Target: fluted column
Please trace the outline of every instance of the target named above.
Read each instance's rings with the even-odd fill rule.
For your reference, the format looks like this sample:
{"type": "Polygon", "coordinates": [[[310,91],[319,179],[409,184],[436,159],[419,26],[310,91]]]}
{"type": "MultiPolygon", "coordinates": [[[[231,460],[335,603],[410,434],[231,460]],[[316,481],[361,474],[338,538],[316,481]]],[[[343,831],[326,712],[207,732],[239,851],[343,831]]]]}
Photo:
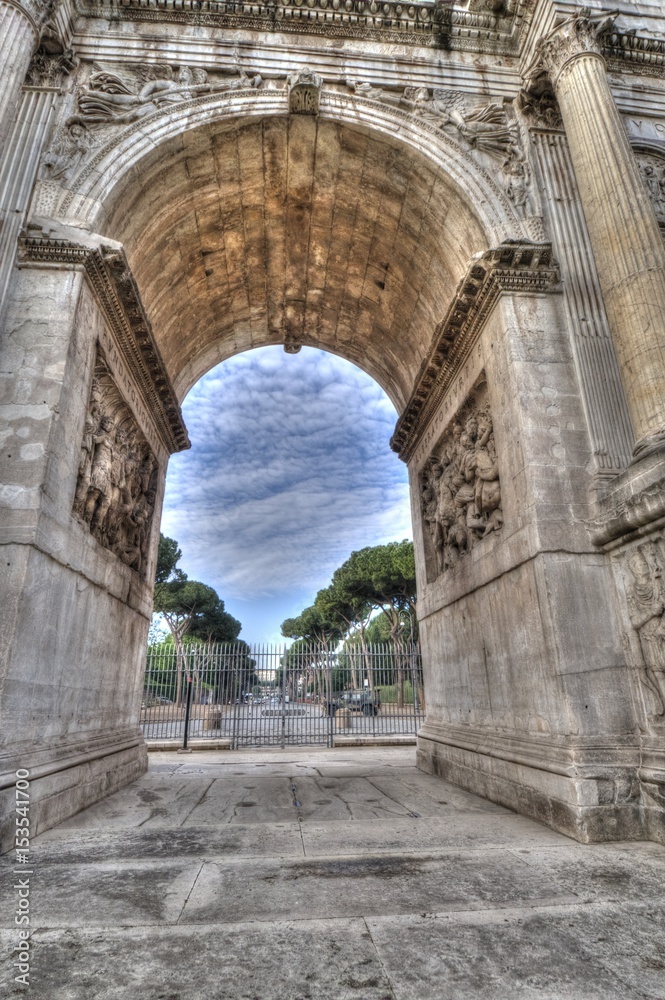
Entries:
{"type": "Polygon", "coordinates": [[[0,89],[0,149],[4,149],[8,135],[14,121],[18,104],[21,96],[21,91],[32,56],[39,41],[41,29],[48,18],[52,14],[55,4],[49,0],[0,0],[0,65],[2,69],[2,85],[0,89]]]}
{"type": "Polygon", "coordinates": [[[635,437],[634,456],[636,460],[665,444],[665,247],[653,209],[611,93],[598,38],[608,21],[577,15],[559,24],[539,45],[539,57],[550,77],[558,100],[608,316],[635,437]]]}

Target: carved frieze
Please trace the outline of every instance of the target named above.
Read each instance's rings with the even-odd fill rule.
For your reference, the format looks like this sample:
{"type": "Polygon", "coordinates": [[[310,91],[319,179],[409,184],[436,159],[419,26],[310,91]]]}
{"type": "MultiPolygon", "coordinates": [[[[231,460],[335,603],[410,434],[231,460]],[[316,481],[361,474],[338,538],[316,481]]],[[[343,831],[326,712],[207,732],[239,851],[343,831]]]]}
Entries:
{"type": "Polygon", "coordinates": [[[624,581],[628,614],[633,629],[638,637],[643,662],[641,681],[651,695],[654,715],[662,721],[665,716],[665,583],[662,578],[665,555],[662,537],[657,541],[649,541],[635,547],[624,558],[624,581]]]}
{"type": "Polygon", "coordinates": [[[98,348],[84,428],[73,509],[74,515],[85,524],[96,541],[115,554],[129,567],[144,575],[148,544],[155,504],[158,464],[130,409],[125,402],[110,372],[102,351],[98,348]]]}
{"type": "Polygon", "coordinates": [[[122,76],[115,72],[95,72],[80,90],[78,96],[78,120],[88,127],[129,124],[161,110],[167,110],[175,104],[208,94],[259,87],[262,81],[258,74],[250,78],[245,72],[234,66],[233,76],[210,78],[205,70],[182,65],[176,70],[166,63],[151,66],[125,66],[122,76]]]}
{"type": "Polygon", "coordinates": [[[436,562],[436,577],[451,568],[483,538],[501,528],[503,524],[500,478],[486,384],[484,379],[467,400],[420,473],[420,499],[423,521],[436,562]]]}

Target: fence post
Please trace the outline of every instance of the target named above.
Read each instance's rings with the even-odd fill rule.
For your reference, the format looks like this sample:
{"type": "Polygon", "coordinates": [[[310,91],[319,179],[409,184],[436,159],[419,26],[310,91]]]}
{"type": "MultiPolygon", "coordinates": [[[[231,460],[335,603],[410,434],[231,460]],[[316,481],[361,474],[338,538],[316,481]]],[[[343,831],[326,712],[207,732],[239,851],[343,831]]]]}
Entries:
{"type": "Polygon", "coordinates": [[[282,672],[281,676],[282,684],[281,702],[282,706],[281,719],[281,748],[284,749],[286,741],[285,736],[286,714],[286,683],[287,661],[287,648],[285,643],[283,647],[282,668],[282,672]]]}
{"type": "Polygon", "coordinates": [[[183,749],[187,750],[188,742],[188,734],[190,718],[192,698],[193,688],[193,677],[191,669],[188,668],[187,673],[187,692],[185,718],[184,729],[183,749]]]}
{"type": "Polygon", "coordinates": [[[325,651],[326,671],[327,700],[326,699],[329,722],[328,745],[331,749],[334,745],[335,714],[333,705],[334,701],[333,680],[333,673],[329,649],[326,643],[324,647],[325,651]]]}

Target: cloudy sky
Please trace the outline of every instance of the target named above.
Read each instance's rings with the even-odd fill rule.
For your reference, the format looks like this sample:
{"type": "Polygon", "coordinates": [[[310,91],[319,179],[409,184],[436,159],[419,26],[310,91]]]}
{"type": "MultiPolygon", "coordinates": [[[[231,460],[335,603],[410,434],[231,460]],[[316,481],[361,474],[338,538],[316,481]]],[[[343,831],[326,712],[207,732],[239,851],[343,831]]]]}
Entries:
{"type": "Polygon", "coordinates": [[[330,580],[332,573],[354,549],[411,536],[406,468],[388,446],[397,415],[386,395],[372,379],[352,364],[324,352],[305,347],[298,355],[286,355],[281,347],[268,347],[238,355],[209,372],[191,391],[182,408],[193,448],[170,459],[161,531],[177,540],[184,554],[180,565],[190,577],[215,587],[229,611],[243,623],[241,637],[250,642],[279,642],[282,619],[298,614],[330,580]]]}

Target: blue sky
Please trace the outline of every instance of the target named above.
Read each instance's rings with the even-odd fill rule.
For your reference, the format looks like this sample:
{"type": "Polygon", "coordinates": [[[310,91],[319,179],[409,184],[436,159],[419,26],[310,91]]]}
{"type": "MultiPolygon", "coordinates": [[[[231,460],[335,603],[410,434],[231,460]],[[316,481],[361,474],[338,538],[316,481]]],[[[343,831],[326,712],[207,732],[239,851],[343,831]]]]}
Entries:
{"type": "Polygon", "coordinates": [[[388,446],[397,415],[385,392],[370,377],[350,363],[324,352],[305,347],[298,355],[286,355],[281,347],[268,347],[241,354],[217,366],[196,384],[182,406],[193,447],[170,458],[161,531],[177,539],[184,556],[179,564],[190,577],[213,586],[225,602],[227,610],[243,623],[241,637],[250,642],[279,642],[281,621],[300,612],[354,549],[411,536],[407,470],[388,446]]]}

